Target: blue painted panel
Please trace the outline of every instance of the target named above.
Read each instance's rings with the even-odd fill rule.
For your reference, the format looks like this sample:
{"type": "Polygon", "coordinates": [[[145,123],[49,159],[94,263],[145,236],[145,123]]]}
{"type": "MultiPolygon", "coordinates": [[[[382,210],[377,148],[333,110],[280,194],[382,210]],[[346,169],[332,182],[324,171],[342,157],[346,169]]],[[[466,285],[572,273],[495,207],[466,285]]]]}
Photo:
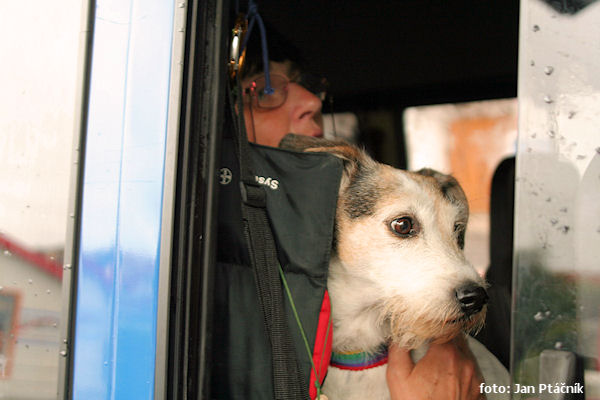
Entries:
{"type": "Polygon", "coordinates": [[[106,0],[97,2],[92,63],[92,75],[85,155],[83,199],[74,348],[74,382],[73,391],[75,399],[153,399],[156,338],[156,315],[158,295],[159,251],[166,129],[168,106],[174,3],[157,0],[106,0]]]}

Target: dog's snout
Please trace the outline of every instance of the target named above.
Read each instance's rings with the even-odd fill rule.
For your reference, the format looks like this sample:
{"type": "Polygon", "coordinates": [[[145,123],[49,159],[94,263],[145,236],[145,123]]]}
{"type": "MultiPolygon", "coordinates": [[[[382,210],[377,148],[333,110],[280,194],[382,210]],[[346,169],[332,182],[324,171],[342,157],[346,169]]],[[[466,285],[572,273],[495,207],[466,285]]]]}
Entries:
{"type": "Polygon", "coordinates": [[[469,284],[456,289],[456,297],[460,304],[461,310],[468,316],[478,313],[488,301],[488,296],[486,290],[482,286],[475,284],[469,284]]]}

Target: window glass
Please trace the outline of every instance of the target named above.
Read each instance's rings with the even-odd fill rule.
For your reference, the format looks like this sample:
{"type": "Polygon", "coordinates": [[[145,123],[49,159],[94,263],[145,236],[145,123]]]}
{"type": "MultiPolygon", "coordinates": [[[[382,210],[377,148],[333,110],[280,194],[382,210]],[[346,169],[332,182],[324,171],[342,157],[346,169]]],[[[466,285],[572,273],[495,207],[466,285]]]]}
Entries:
{"type": "Polygon", "coordinates": [[[61,319],[63,256],[68,216],[67,209],[71,169],[81,2],[72,0],[47,2],[0,2],[0,85],[2,92],[0,99],[0,361],[0,399],[56,399],[60,358],[59,349],[61,319]]]}
{"type": "Polygon", "coordinates": [[[562,398],[564,391],[579,394],[572,398],[590,399],[600,398],[600,334],[600,135],[598,129],[600,125],[600,75],[600,55],[596,38],[600,37],[600,4],[570,2],[560,3],[527,0],[522,5],[519,84],[519,147],[517,159],[516,182],[515,258],[516,274],[513,341],[513,376],[517,398],[562,398]]]}

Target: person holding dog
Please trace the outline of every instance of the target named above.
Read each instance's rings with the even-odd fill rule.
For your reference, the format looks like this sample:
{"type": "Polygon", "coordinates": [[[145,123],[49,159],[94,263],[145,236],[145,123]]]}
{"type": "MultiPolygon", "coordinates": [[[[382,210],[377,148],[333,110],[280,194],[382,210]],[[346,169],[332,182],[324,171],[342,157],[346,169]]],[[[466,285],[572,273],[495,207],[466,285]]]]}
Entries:
{"type": "MultiPolygon", "coordinates": [[[[271,85],[275,92],[271,95],[264,95],[265,77],[260,47],[260,36],[257,32],[249,42],[243,68],[240,74],[243,96],[245,126],[249,141],[262,145],[276,147],[284,136],[289,133],[315,137],[323,137],[322,104],[325,89],[321,80],[308,78],[303,72],[303,61],[297,49],[273,30],[268,31],[269,46],[268,50],[271,85]]],[[[467,344],[465,339],[461,337],[444,344],[431,344],[425,356],[415,363],[407,350],[391,345],[389,351],[386,378],[392,400],[434,400],[456,399],[467,400],[484,399],[486,395],[480,394],[480,385],[483,380],[476,361],[467,344]]]]}

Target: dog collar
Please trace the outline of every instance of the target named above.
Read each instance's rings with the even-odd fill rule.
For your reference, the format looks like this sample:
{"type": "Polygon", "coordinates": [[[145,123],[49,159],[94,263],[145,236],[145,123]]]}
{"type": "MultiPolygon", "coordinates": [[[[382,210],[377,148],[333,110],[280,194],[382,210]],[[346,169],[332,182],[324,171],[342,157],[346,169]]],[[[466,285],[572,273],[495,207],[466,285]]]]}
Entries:
{"type": "Polygon", "coordinates": [[[372,368],[386,364],[388,360],[388,348],[386,344],[382,344],[378,349],[373,352],[346,352],[342,353],[332,352],[330,365],[340,369],[358,371],[372,368]]]}

